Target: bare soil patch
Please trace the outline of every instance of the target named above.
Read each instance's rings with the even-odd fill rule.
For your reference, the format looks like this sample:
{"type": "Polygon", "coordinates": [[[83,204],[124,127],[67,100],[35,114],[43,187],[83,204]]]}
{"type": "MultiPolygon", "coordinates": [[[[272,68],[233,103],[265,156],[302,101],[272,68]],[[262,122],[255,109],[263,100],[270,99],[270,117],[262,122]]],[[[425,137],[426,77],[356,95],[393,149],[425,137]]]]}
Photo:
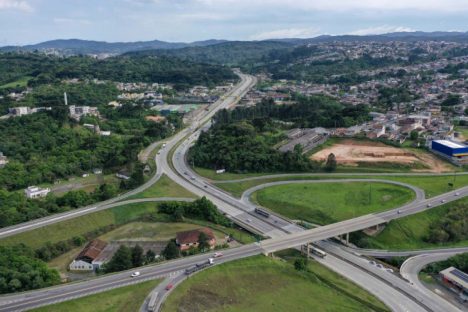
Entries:
{"type": "Polygon", "coordinates": [[[450,171],[450,166],[446,163],[433,155],[423,152],[415,152],[403,148],[399,148],[387,145],[380,142],[349,140],[344,140],[332,146],[319,151],[311,156],[311,160],[321,161],[325,161],[330,153],[334,154],[339,165],[354,166],[364,163],[372,164],[381,163],[393,163],[415,167],[414,171],[441,172],[450,171]],[[426,167],[423,169],[420,167],[426,167]]]}

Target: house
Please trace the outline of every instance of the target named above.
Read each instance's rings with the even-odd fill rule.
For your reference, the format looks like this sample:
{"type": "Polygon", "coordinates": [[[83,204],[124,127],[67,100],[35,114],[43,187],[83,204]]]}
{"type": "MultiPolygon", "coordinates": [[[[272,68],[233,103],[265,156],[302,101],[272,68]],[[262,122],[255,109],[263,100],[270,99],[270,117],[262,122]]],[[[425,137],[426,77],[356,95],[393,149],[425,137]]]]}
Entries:
{"type": "Polygon", "coordinates": [[[99,112],[97,108],[98,107],[83,106],[79,106],[71,105],[69,108],[69,113],[70,117],[78,121],[80,120],[82,116],[89,116],[87,115],[94,116],[99,116],[99,112]]]}
{"type": "Polygon", "coordinates": [[[191,231],[178,232],[176,235],[176,243],[181,251],[184,251],[189,249],[198,247],[199,243],[198,244],[199,237],[202,232],[206,234],[208,238],[208,242],[212,250],[216,244],[216,239],[212,230],[208,228],[199,228],[201,229],[189,230],[191,231]]]}
{"type": "Polygon", "coordinates": [[[122,171],[119,171],[116,175],[117,178],[125,180],[129,180],[131,177],[131,173],[128,172],[124,170],[120,170],[122,171]]]}
{"type": "Polygon", "coordinates": [[[30,186],[24,191],[27,198],[32,199],[41,198],[47,196],[47,195],[50,191],[50,189],[48,188],[42,188],[35,186],[30,186]]]}
{"type": "Polygon", "coordinates": [[[8,162],[8,160],[6,156],[5,157],[1,151],[0,153],[0,168],[3,168],[8,162]]]}
{"type": "Polygon", "coordinates": [[[27,115],[31,113],[31,111],[29,107],[15,107],[13,108],[9,108],[9,114],[13,116],[20,116],[27,115]]]}
{"type": "Polygon", "coordinates": [[[72,262],[69,266],[70,271],[90,271],[94,269],[93,262],[100,255],[107,245],[107,243],[98,239],[95,239],[86,245],[85,247],[72,262]]]}

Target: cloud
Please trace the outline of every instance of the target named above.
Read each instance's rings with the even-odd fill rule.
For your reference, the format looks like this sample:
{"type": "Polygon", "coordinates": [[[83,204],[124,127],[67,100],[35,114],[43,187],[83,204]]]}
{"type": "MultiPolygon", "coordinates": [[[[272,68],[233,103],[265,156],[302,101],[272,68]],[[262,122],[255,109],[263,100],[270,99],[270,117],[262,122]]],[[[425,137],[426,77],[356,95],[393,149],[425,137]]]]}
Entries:
{"type": "Polygon", "coordinates": [[[286,38],[309,38],[314,37],[320,35],[318,28],[285,28],[287,29],[282,29],[264,32],[258,33],[251,36],[250,39],[255,40],[275,39],[286,38]]]}
{"type": "Polygon", "coordinates": [[[388,33],[399,32],[411,32],[416,30],[408,27],[398,26],[382,25],[380,26],[372,27],[361,29],[356,30],[349,33],[347,34],[354,35],[376,35],[388,33]]]}
{"type": "Polygon", "coordinates": [[[33,8],[31,7],[27,1],[19,0],[0,0],[0,10],[10,10],[8,9],[18,10],[26,12],[32,12],[33,8]]]}
{"type": "Polygon", "coordinates": [[[92,22],[86,19],[65,18],[64,18],[54,18],[53,21],[58,24],[75,24],[88,25],[92,24],[92,22]]]}
{"type": "MultiPolygon", "coordinates": [[[[433,11],[442,12],[456,12],[468,10],[468,1],[460,0],[312,0],[258,0],[254,1],[250,0],[190,0],[186,2],[199,4],[208,7],[216,8],[229,7],[236,8],[241,7],[245,8],[254,7],[267,9],[273,7],[302,10],[325,11],[329,11],[340,12],[354,10],[383,10],[387,11],[406,10],[433,11]]],[[[169,0],[158,0],[158,2],[163,2],[169,0]]]]}

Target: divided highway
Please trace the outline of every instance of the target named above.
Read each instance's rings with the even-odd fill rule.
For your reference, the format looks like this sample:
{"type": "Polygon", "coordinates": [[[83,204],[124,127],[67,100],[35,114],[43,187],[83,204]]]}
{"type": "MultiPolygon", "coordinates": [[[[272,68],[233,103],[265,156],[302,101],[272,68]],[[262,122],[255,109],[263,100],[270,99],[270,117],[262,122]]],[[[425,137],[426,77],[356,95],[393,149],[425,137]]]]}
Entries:
{"type": "MultiPolygon", "coordinates": [[[[184,158],[191,143],[198,137],[200,129],[209,126],[209,120],[220,109],[231,106],[249,90],[256,82],[254,77],[238,73],[242,80],[227,96],[211,106],[204,116],[192,127],[184,129],[167,142],[166,147],[156,157],[158,172],[144,185],[128,193],[103,203],[70,212],[78,214],[64,214],[38,220],[1,230],[0,237],[11,235],[64,220],[82,214],[93,212],[99,209],[107,209],[109,205],[128,197],[150,187],[164,173],[177,183],[198,196],[205,196],[235,222],[253,231],[271,238],[260,242],[225,251],[220,263],[263,253],[268,253],[298,246],[310,242],[314,242],[385,223],[391,220],[419,212],[468,195],[468,187],[457,190],[458,196],[451,192],[426,200],[423,193],[418,195],[419,190],[415,190],[417,195],[416,200],[400,208],[376,214],[372,214],[309,230],[305,230],[283,218],[276,216],[266,219],[254,214],[252,206],[231,196],[207,183],[188,168],[184,158]],[[172,164],[168,161],[172,154],[172,164]],[[173,147],[176,151],[171,154],[173,147]]],[[[178,272],[205,260],[209,255],[198,255],[139,269],[141,276],[136,278],[130,278],[130,271],[105,276],[82,282],[69,284],[18,294],[0,297],[0,311],[20,311],[82,296],[150,279],[163,277],[171,273],[178,272]]],[[[324,263],[361,285],[378,296],[395,311],[458,311],[450,306],[414,289],[408,289],[405,281],[386,281],[358,272],[352,263],[330,255],[324,263]],[[417,294],[407,295],[415,290],[417,294]]],[[[338,249],[337,254],[343,252],[338,249]]]]}

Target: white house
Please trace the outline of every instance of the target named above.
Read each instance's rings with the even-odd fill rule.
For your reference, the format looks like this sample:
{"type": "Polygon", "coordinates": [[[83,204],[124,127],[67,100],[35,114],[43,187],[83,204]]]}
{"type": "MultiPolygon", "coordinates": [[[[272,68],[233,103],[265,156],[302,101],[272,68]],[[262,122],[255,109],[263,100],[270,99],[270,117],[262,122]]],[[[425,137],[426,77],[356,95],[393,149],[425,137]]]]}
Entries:
{"type": "Polygon", "coordinates": [[[93,269],[93,265],[83,260],[73,260],[70,264],[69,266],[69,270],[72,271],[92,271],[93,269]]]}
{"type": "Polygon", "coordinates": [[[25,188],[25,193],[26,197],[32,199],[44,197],[50,192],[50,189],[48,188],[42,188],[35,186],[29,186],[26,190],[25,188]]]}
{"type": "Polygon", "coordinates": [[[0,153],[0,168],[4,167],[8,162],[8,160],[6,156],[5,157],[1,151],[0,153]]]}

